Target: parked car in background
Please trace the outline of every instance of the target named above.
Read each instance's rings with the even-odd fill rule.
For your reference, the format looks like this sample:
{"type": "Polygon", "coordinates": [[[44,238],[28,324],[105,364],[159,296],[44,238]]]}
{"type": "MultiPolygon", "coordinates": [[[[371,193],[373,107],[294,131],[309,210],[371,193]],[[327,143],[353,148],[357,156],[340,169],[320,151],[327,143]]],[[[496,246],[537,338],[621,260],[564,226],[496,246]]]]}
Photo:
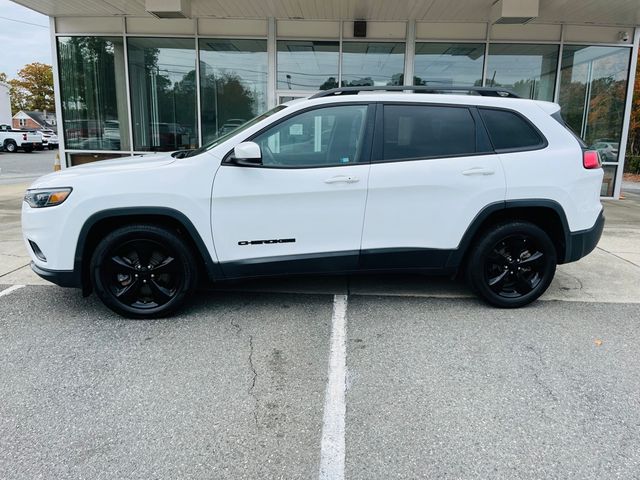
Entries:
{"type": "Polygon", "coordinates": [[[103,138],[113,143],[117,143],[119,149],[120,139],[120,124],[118,120],[106,120],[104,123],[103,138]]]}
{"type": "Polygon", "coordinates": [[[590,148],[598,151],[603,161],[612,162],[616,162],[618,157],[619,143],[612,140],[606,139],[601,139],[595,141],[593,145],[590,148]]]}
{"type": "Polygon", "coordinates": [[[53,149],[57,149],[59,144],[58,138],[56,134],[53,130],[47,129],[43,129],[38,131],[42,136],[42,141],[43,147],[48,148],[49,150],[53,149]]]}
{"type": "Polygon", "coordinates": [[[224,135],[234,130],[245,123],[247,121],[243,119],[228,119],[222,126],[218,131],[218,136],[224,135]]]}
{"type": "Polygon", "coordinates": [[[12,153],[21,150],[28,153],[37,148],[41,148],[43,143],[42,134],[14,129],[9,125],[4,124],[0,126],[0,144],[5,151],[12,153]]]}

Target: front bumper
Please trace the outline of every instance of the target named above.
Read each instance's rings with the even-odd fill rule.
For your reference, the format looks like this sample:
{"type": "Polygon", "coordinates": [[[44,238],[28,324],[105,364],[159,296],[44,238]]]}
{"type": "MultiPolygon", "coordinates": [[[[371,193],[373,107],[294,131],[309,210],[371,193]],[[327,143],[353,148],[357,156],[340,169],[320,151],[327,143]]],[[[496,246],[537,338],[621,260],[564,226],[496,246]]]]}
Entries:
{"type": "Polygon", "coordinates": [[[591,228],[577,232],[571,232],[568,239],[565,259],[563,263],[567,263],[576,261],[592,252],[598,244],[603,232],[605,221],[603,212],[601,211],[595,223],[591,228]]]}
{"type": "Polygon", "coordinates": [[[42,278],[59,286],[63,287],[78,288],[82,288],[82,280],[80,272],[77,272],[73,270],[67,271],[62,271],[50,270],[39,267],[33,262],[31,262],[31,267],[34,272],[42,278]]]}

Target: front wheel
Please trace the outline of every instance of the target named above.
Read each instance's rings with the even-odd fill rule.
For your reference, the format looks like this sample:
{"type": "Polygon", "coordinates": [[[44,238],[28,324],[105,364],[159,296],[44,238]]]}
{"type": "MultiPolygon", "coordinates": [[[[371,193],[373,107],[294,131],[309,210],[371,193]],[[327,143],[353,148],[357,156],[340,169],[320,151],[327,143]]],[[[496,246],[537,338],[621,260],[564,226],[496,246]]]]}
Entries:
{"type": "Polygon", "coordinates": [[[17,145],[14,141],[10,140],[9,140],[5,143],[4,147],[7,152],[11,153],[15,153],[17,150],[17,145]]]}
{"type": "Polygon", "coordinates": [[[197,284],[197,268],[194,256],[186,242],[173,231],[154,225],[131,225],[117,229],[105,237],[97,246],[92,257],[90,267],[90,275],[94,290],[107,307],[119,314],[126,317],[139,319],[165,317],[175,312],[191,294],[197,284]]]}
{"type": "Polygon", "coordinates": [[[503,308],[518,308],[533,302],[547,290],[554,276],[557,263],[557,255],[555,247],[548,235],[536,225],[526,222],[509,222],[494,226],[481,237],[472,248],[467,267],[467,278],[471,286],[479,296],[491,305],[503,308]]]}

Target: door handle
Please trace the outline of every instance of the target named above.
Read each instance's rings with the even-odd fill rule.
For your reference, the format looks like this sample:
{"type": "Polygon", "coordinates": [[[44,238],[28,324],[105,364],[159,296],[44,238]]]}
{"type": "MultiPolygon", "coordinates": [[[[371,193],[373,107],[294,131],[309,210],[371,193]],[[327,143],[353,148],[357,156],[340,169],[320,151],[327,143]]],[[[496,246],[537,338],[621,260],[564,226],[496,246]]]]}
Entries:
{"type": "Polygon", "coordinates": [[[344,183],[348,183],[350,184],[359,182],[359,178],[352,176],[347,176],[339,175],[341,176],[336,176],[329,178],[324,181],[324,183],[329,184],[344,183]]]}
{"type": "Polygon", "coordinates": [[[467,176],[478,175],[482,175],[486,176],[488,175],[492,175],[496,172],[495,171],[491,169],[479,167],[473,167],[473,168],[466,170],[462,171],[462,174],[467,176]]]}

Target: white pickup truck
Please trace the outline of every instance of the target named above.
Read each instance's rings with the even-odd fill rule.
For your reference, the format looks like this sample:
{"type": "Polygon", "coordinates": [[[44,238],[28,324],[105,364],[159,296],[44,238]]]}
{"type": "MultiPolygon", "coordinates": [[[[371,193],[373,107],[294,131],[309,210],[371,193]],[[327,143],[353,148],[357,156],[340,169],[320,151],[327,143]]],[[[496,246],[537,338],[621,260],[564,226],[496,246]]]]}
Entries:
{"type": "Polygon", "coordinates": [[[8,152],[12,153],[17,151],[20,149],[26,152],[31,152],[36,148],[40,148],[43,142],[42,135],[37,133],[14,129],[8,125],[4,124],[0,126],[0,147],[8,152]]]}

